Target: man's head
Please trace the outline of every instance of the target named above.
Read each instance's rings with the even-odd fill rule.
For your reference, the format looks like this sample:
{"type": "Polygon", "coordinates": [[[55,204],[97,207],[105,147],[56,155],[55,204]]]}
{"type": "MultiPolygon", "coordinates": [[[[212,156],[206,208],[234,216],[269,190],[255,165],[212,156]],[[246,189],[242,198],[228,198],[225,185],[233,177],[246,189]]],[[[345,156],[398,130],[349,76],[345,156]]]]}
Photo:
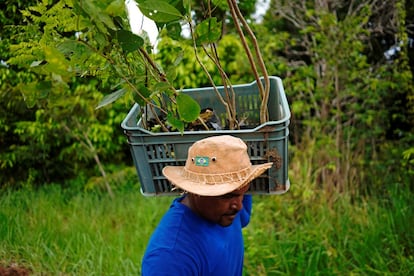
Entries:
{"type": "Polygon", "coordinates": [[[243,207],[242,201],[244,195],[248,190],[250,185],[246,185],[241,188],[223,195],[217,196],[201,196],[192,194],[188,194],[182,202],[184,204],[191,208],[192,210],[200,216],[214,223],[216,223],[224,227],[231,225],[237,214],[243,207]]]}
{"type": "MultiPolygon", "coordinates": [[[[231,220],[233,214],[240,210],[242,196],[247,190],[250,182],[272,166],[272,163],[266,163],[258,165],[252,165],[247,151],[247,146],[241,139],[227,135],[221,136],[214,136],[197,141],[189,149],[185,166],[168,166],[163,169],[163,173],[168,180],[174,185],[191,194],[191,198],[195,198],[198,206],[210,206],[211,210],[216,209],[226,209],[223,214],[227,215],[227,219],[231,220]],[[214,208],[214,203],[225,203],[218,208],[218,204],[214,208]],[[239,200],[228,200],[231,198],[239,200]],[[223,206],[227,204],[227,208],[223,206]]],[[[214,217],[211,214],[207,216],[214,217]]]]}

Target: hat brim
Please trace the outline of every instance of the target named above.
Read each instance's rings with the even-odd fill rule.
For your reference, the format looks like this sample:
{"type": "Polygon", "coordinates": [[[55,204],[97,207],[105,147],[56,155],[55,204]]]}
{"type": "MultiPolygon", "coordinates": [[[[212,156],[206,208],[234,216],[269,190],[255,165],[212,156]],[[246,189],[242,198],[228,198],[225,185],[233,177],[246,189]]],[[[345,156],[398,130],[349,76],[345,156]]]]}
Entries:
{"type": "Polygon", "coordinates": [[[199,195],[204,196],[218,196],[226,194],[243,187],[262,174],[268,169],[272,167],[273,163],[266,163],[258,165],[252,165],[250,173],[241,180],[234,181],[222,183],[210,184],[192,181],[184,176],[184,166],[168,166],[164,167],[162,172],[165,177],[174,185],[183,190],[190,193],[199,195]]]}

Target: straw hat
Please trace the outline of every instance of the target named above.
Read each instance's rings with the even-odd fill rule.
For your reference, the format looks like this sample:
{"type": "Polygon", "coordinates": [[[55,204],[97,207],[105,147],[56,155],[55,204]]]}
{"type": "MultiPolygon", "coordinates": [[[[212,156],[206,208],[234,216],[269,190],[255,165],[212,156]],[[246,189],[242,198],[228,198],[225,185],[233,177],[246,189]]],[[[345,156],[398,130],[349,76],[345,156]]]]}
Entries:
{"type": "Polygon", "coordinates": [[[203,139],[196,142],[189,148],[188,155],[185,166],[168,166],[164,167],[163,172],[164,176],[174,185],[188,192],[199,195],[208,196],[216,196],[223,195],[243,187],[259,176],[265,171],[271,167],[273,163],[268,163],[257,165],[252,165],[247,151],[247,145],[240,139],[226,134],[221,136],[215,136],[203,139]]]}

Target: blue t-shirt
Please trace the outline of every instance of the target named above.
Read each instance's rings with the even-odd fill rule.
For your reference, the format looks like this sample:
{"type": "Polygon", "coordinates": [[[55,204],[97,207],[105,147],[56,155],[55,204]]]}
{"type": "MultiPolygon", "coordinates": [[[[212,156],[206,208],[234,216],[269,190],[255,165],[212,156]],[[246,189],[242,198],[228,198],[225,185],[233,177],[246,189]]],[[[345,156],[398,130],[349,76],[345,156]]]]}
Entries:
{"type": "Polygon", "coordinates": [[[155,275],[192,275],[212,275],[216,276],[221,275],[230,276],[242,275],[244,252],[243,239],[241,229],[249,223],[252,203],[251,195],[245,195],[243,201],[243,208],[237,215],[233,222],[230,226],[224,227],[206,220],[197,215],[186,206],[180,203],[183,198],[178,198],[174,200],[169,210],[164,216],[150,239],[147,249],[142,262],[142,276],[155,275]]]}

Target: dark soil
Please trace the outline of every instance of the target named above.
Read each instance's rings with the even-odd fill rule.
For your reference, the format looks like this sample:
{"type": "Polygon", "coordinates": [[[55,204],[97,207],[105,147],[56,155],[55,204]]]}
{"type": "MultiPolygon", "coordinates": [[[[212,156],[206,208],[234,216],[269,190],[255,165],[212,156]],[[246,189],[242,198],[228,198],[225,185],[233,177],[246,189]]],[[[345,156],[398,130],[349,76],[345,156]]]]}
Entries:
{"type": "Polygon", "coordinates": [[[12,264],[6,267],[0,266],[0,276],[26,276],[31,275],[31,271],[29,269],[19,266],[15,264],[12,264]]]}

